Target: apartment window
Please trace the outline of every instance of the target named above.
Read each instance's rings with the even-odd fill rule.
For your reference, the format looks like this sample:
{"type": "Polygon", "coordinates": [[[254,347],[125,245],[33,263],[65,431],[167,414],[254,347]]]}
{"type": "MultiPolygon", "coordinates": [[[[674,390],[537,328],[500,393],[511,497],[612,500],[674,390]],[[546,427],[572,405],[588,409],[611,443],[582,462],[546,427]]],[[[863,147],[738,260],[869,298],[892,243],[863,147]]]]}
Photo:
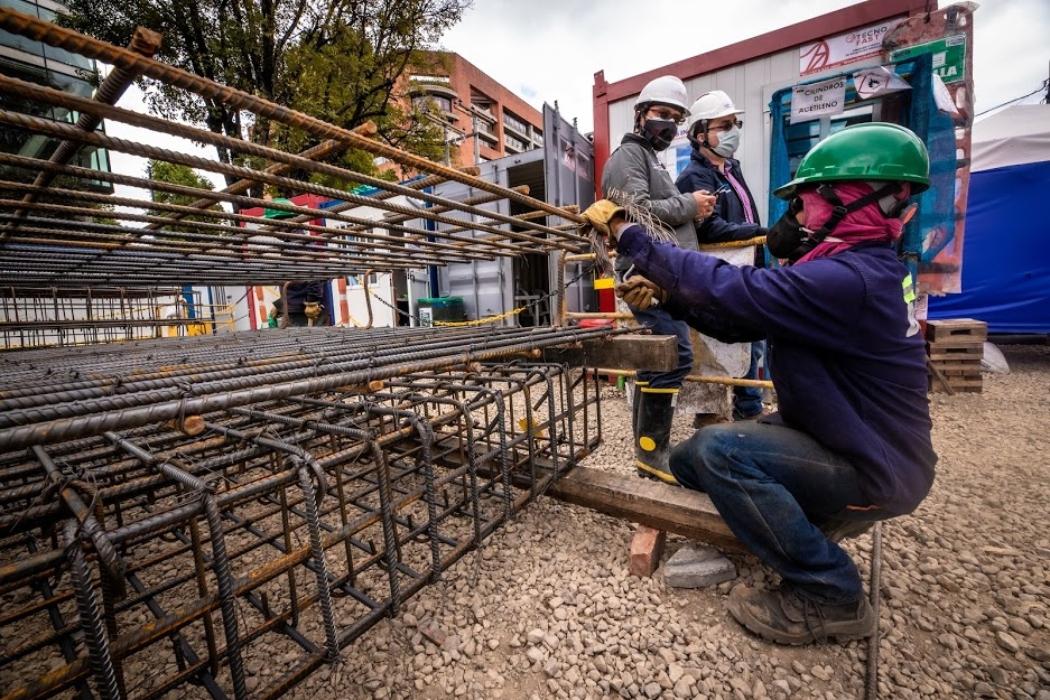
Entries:
{"type": "Polygon", "coordinates": [[[478,118],[476,121],[478,131],[490,135],[495,136],[495,130],[493,124],[487,120],[483,118],[478,118]]]}
{"type": "MultiPolygon", "coordinates": [[[[86,71],[93,72],[94,68],[92,60],[81,55],[45,44],[43,48],[43,54],[47,59],[63,63],[86,71]]],[[[48,8],[37,6],[37,13],[40,18],[46,21],[55,22],[57,14],[48,8]]],[[[0,0],[0,4],[5,4],[15,0],[0,0]]]]}
{"type": "MultiPolygon", "coordinates": [[[[32,54],[89,71],[93,71],[93,64],[91,60],[82,56],[35,41],[22,36],[0,30],[0,45],[13,47],[32,54]]],[[[52,22],[56,19],[56,12],[24,0],[0,0],[0,6],[52,22]]]]}
{"type": "Polygon", "coordinates": [[[470,95],[471,107],[486,115],[494,118],[493,106],[494,101],[486,95],[471,87],[470,95]]]}
{"type": "Polygon", "coordinates": [[[450,76],[434,75],[414,74],[409,76],[410,81],[425,83],[433,83],[450,84],[450,76]]]}
{"type": "Polygon", "coordinates": [[[509,134],[505,133],[504,136],[504,140],[506,145],[518,151],[524,151],[530,149],[527,143],[509,134]]]}
{"type": "MultiPolygon", "coordinates": [[[[42,67],[0,57],[0,73],[25,81],[46,86],[83,97],[92,97],[93,87],[87,80],[42,67]]],[[[59,121],[75,122],[78,115],[60,107],[53,108],[35,101],[26,100],[10,95],[0,95],[0,106],[8,110],[53,119],[59,121]]]]}
{"type": "Polygon", "coordinates": [[[431,108],[446,112],[453,112],[452,100],[448,97],[437,95],[428,95],[417,96],[413,98],[413,105],[422,110],[431,108]]]}
{"type": "Polygon", "coordinates": [[[529,125],[524,121],[516,116],[512,113],[504,109],[504,121],[505,125],[523,134],[528,134],[529,125]]]}

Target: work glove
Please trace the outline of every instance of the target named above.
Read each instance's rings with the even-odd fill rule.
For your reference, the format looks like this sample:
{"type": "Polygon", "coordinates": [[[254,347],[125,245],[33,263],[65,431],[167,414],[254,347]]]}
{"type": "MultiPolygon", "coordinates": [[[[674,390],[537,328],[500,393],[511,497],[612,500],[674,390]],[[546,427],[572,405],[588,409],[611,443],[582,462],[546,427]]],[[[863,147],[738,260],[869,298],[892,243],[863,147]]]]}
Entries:
{"type": "Polygon", "coordinates": [[[625,209],[609,199],[603,199],[595,202],[582,212],[581,216],[585,219],[586,223],[581,224],[581,230],[590,227],[609,240],[610,245],[615,244],[615,233],[609,223],[616,218],[625,218],[625,209]]]}
{"type": "Polygon", "coordinates": [[[616,295],[631,307],[640,310],[647,310],[651,307],[666,303],[669,297],[669,293],[648,279],[640,275],[634,275],[616,287],[616,295]]]}

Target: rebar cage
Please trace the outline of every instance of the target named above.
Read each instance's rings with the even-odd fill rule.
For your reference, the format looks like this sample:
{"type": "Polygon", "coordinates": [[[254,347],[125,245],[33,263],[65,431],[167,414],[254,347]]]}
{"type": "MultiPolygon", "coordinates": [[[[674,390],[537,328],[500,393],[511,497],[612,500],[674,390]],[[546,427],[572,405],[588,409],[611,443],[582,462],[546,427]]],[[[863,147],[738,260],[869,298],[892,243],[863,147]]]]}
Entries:
{"type": "Polygon", "coordinates": [[[596,445],[600,439],[598,389],[584,374],[553,364],[518,361],[480,365],[469,371],[421,372],[395,378],[374,393],[321,392],[205,414],[199,435],[154,424],[5,454],[0,459],[0,551],[4,560],[0,572],[0,671],[7,698],[45,697],[67,689],[82,696],[149,698],[177,689],[180,695],[247,698],[278,696],[346,646],[471,549],[596,445]],[[259,687],[258,664],[281,669],[277,682],[259,687]],[[282,652],[259,657],[261,639],[282,652]]]}
{"type": "Polygon", "coordinates": [[[132,309],[156,291],[195,285],[277,284],[586,248],[578,214],[476,178],[476,171],[439,165],[376,140],[371,124],[349,130],[154,61],[161,37],[139,29],[126,49],[114,46],[2,7],[0,28],[113,66],[91,100],[0,74],[0,126],[53,142],[49,158],[0,152],[0,285],[12,291],[0,331],[22,350],[0,353],[0,695],[3,699],[49,697],[153,698],[163,696],[278,697],[429,583],[596,447],[601,436],[597,386],[580,371],[542,361],[541,349],[609,336],[611,329],[541,328],[369,329],[303,328],[196,336],[187,322],[169,338],[141,339],[165,320],[130,312],[110,319],[113,302],[132,309]],[[247,122],[261,117],[305,135],[310,146],[297,154],[115,106],[124,90],[139,77],[241,110],[247,122]],[[179,186],[70,164],[82,149],[101,148],[211,171],[227,181],[221,191],[179,186]],[[328,162],[350,147],[383,157],[420,176],[402,185],[328,162]],[[184,148],[162,148],[110,135],[99,129],[103,119],[149,130],[184,148]],[[255,196],[264,187],[341,201],[309,207],[255,196]],[[78,116],[76,123],[48,120],[10,107],[44,105],[78,116]],[[449,179],[469,186],[463,201],[440,198],[427,189],[449,179]],[[219,162],[193,155],[187,141],[213,146],[233,157],[219,162]],[[138,190],[138,197],[104,195],[99,183],[138,190]],[[25,348],[83,341],[124,340],[107,345],[25,348]],[[249,208],[277,210],[286,219],[245,215],[249,208]],[[526,213],[511,217],[505,199],[526,213]],[[153,193],[185,198],[179,205],[153,193]]]}
{"type": "Polygon", "coordinates": [[[188,291],[173,287],[25,287],[3,286],[0,290],[0,350],[122,342],[147,338],[178,337],[211,331],[210,319],[191,318],[188,310],[202,307],[201,293],[197,290],[188,291]]]}

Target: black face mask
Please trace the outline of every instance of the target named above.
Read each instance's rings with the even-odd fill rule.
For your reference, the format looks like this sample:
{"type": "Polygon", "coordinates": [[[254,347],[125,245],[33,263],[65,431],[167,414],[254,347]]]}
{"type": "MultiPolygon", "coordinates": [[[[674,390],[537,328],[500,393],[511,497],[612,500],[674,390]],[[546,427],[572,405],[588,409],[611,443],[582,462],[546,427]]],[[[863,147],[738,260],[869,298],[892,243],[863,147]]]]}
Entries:
{"type": "Polygon", "coordinates": [[[813,231],[800,225],[797,220],[797,214],[803,209],[803,203],[800,197],[793,198],[789,204],[788,210],[773,226],[768,229],[766,245],[773,256],[794,263],[812,250],[828,236],[848,214],[899,190],[899,184],[890,183],[852,202],[848,205],[844,205],[830,185],[821,185],[816,191],[833,206],[833,213],[819,230],[813,231]]]}
{"type": "Polygon", "coordinates": [[[644,120],[641,131],[641,134],[650,144],[657,151],[662,151],[669,147],[671,143],[677,135],[678,126],[676,122],[671,120],[657,119],[651,119],[644,120]]]}
{"type": "Polygon", "coordinates": [[[814,233],[800,225],[797,220],[796,215],[802,208],[802,200],[798,196],[790,201],[788,210],[773,226],[768,229],[766,245],[773,256],[779,259],[786,259],[791,262],[795,262],[815,247],[819,241],[813,239],[814,233]]]}

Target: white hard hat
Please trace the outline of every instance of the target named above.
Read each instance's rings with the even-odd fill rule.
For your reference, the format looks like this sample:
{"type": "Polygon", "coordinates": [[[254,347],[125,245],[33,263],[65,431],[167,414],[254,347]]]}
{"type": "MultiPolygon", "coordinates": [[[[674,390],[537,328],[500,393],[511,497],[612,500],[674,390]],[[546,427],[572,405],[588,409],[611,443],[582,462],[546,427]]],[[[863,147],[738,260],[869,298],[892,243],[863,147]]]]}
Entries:
{"type": "Polygon", "coordinates": [[[710,120],[731,115],[743,114],[743,110],[736,109],[733,102],[726,92],[719,90],[715,90],[704,94],[694,102],[690,111],[689,130],[697,122],[703,120],[710,120]]]}
{"type": "Polygon", "coordinates": [[[636,109],[642,105],[656,103],[668,105],[681,109],[687,117],[691,111],[686,107],[687,93],[684,83],[678,78],[670,75],[665,75],[654,79],[645,85],[634,104],[636,109]]]}

